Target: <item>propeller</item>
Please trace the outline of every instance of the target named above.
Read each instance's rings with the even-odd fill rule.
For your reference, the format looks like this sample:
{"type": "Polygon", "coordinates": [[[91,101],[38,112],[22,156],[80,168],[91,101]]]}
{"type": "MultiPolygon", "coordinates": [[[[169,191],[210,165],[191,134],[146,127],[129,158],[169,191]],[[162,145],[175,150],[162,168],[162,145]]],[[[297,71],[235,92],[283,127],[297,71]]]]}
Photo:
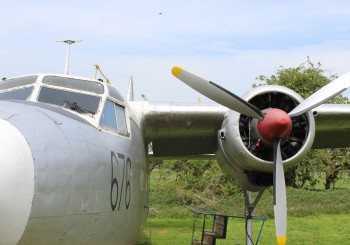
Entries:
{"type": "Polygon", "coordinates": [[[176,66],[171,69],[173,75],[197,91],[220,104],[249,117],[259,119],[257,124],[258,130],[262,138],[273,144],[273,162],[274,168],[273,172],[274,184],[274,209],[277,243],[280,245],[286,244],[287,212],[286,189],[281,149],[281,141],[285,140],[290,136],[293,126],[291,118],[301,115],[337,95],[350,87],[350,73],[348,73],[325,86],[302,102],[288,114],[283,110],[275,108],[270,108],[260,111],[258,108],[229,91],[213,82],[206,80],[176,66]]]}
{"type": "Polygon", "coordinates": [[[295,117],[305,113],[306,112],[316,107],[332,98],[346,90],[346,89],[350,87],[350,72],[334,80],[320,89],[310,96],[291,111],[289,114],[290,117],[295,117]]]}
{"type": "Polygon", "coordinates": [[[179,67],[175,66],[172,69],[172,74],[179,79],[195,90],[209,98],[224,106],[228,107],[230,109],[253,118],[262,119],[264,118],[264,115],[258,108],[217,84],[213,82],[206,80],[179,67]]]}
{"type": "Polygon", "coordinates": [[[277,241],[278,245],[284,245],[286,241],[287,213],[286,188],[283,165],[280,145],[281,141],[286,140],[290,136],[292,129],[292,121],[288,114],[284,111],[280,109],[274,108],[269,108],[264,110],[265,116],[264,120],[258,121],[258,130],[260,134],[263,138],[269,142],[273,143],[273,163],[274,167],[273,174],[273,182],[274,206],[274,210],[275,222],[277,241]]]}
{"type": "Polygon", "coordinates": [[[277,240],[278,245],[284,245],[286,242],[287,208],[286,191],[284,172],[282,159],[281,155],[280,140],[276,139],[274,142],[274,157],[273,161],[274,165],[274,174],[273,172],[274,180],[274,208],[275,224],[277,240]]]}

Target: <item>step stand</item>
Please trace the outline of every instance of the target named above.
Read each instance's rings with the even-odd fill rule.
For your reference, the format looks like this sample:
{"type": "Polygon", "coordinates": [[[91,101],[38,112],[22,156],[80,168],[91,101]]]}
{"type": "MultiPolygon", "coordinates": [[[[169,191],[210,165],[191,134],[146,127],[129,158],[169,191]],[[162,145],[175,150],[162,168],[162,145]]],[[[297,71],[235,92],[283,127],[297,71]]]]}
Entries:
{"type": "Polygon", "coordinates": [[[215,245],[216,243],[216,239],[226,239],[227,228],[228,220],[228,216],[220,214],[216,214],[215,212],[199,211],[200,210],[191,209],[191,212],[194,213],[194,221],[192,239],[192,245],[215,245]],[[203,223],[202,227],[201,232],[202,233],[201,240],[198,240],[194,239],[195,225],[197,217],[201,215],[203,215],[203,223]],[[207,216],[212,216],[213,220],[211,225],[211,229],[209,230],[206,229],[207,216]]]}
{"type": "Polygon", "coordinates": [[[205,211],[193,209],[190,209],[194,216],[194,219],[191,245],[216,245],[216,239],[226,239],[227,229],[228,223],[228,219],[231,218],[245,219],[247,221],[246,228],[246,245],[258,244],[265,222],[266,218],[259,218],[252,215],[253,210],[261,196],[263,192],[260,192],[256,197],[254,202],[251,201],[251,195],[246,194],[246,211],[245,216],[238,216],[222,214],[218,214],[215,212],[205,211]],[[252,238],[252,220],[256,220],[261,221],[261,225],[255,243],[253,243],[252,238]],[[196,228],[196,222],[198,217],[203,216],[203,220],[200,228],[196,228]],[[195,234],[200,231],[200,238],[197,236],[195,240],[195,234]],[[211,218],[208,224],[209,218],[211,218]]]}
{"type": "Polygon", "coordinates": [[[213,231],[216,236],[216,238],[221,239],[226,239],[227,228],[228,220],[228,216],[224,215],[219,215],[219,214],[214,216],[214,224],[213,231]]]}

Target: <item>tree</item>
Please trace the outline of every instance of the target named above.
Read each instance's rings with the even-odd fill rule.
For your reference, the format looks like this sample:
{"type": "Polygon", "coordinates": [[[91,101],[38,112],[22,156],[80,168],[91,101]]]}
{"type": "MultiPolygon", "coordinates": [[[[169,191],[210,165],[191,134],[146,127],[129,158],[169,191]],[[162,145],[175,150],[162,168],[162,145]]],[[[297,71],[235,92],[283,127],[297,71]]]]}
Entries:
{"type": "MultiPolygon", "coordinates": [[[[236,181],[224,173],[222,171],[216,161],[212,160],[164,160],[161,165],[157,165],[156,169],[174,174],[174,179],[170,184],[169,188],[175,191],[179,202],[185,205],[195,205],[204,204],[206,207],[211,208],[217,204],[218,197],[222,196],[226,197],[232,194],[240,191],[236,181]]],[[[160,172],[160,177],[163,175],[160,172]]]]}
{"type": "Polygon", "coordinates": [[[317,150],[316,152],[318,161],[316,163],[318,168],[322,169],[322,173],[319,173],[324,180],[323,184],[324,184],[326,190],[330,189],[340,177],[342,173],[343,173],[350,169],[350,165],[349,158],[350,153],[348,149],[328,149],[324,150],[317,150]]]}
{"type": "MultiPolygon", "coordinates": [[[[317,170],[322,172],[325,179],[324,183],[326,189],[329,189],[339,177],[342,172],[349,165],[344,156],[349,155],[349,149],[327,149],[325,150],[313,150],[296,166],[290,169],[286,173],[286,184],[295,187],[304,187],[308,182],[311,187],[317,183],[316,175],[312,174],[317,170]]],[[[333,74],[325,75],[330,71],[325,70],[320,63],[314,64],[307,56],[307,61],[294,68],[286,68],[282,66],[277,70],[276,74],[269,77],[262,75],[256,78],[264,84],[254,84],[253,87],[265,84],[273,85],[272,84],[288,87],[293,90],[305,99],[321,88],[336,78],[338,76],[333,74]]],[[[341,95],[339,95],[328,102],[340,104],[349,102],[348,98],[341,95]]]]}

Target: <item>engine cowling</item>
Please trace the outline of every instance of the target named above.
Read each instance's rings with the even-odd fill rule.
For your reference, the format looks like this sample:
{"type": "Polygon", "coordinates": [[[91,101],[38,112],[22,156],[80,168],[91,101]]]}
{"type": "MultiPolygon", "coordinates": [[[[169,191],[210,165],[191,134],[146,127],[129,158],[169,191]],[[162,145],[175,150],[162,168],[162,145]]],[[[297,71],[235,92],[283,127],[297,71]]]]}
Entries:
{"type": "MultiPolygon", "coordinates": [[[[273,144],[260,135],[258,127],[258,119],[254,119],[231,110],[229,110],[225,116],[221,129],[218,133],[219,151],[218,153],[220,165],[224,172],[238,179],[240,186],[248,190],[255,191],[273,184],[273,144]]],[[[281,141],[281,149],[283,162],[285,170],[299,163],[311,148],[314,140],[315,132],[315,122],[311,111],[300,116],[292,118],[292,129],[289,137],[281,141]]],[[[278,108],[288,113],[304,99],[295,92],[287,88],[275,85],[259,86],[246,94],[243,98],[258,108],[262,111],[269,108],[278,108]]]]}

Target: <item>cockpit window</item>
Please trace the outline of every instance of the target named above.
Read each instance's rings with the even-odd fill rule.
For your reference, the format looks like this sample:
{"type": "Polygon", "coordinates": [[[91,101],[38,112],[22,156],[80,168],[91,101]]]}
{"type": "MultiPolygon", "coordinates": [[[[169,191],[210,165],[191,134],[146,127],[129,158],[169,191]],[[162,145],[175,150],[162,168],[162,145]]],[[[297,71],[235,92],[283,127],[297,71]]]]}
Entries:
{"type": "Polygon", "coordinates": [[[33,86],[30,86],[37,80],[38,76],[28,76],[24,77],[16,78],[0,81],[0,100],[27,100],[31,94],[33,90],[33,86]]]}
{"type": "Polygon", "coordinates": [[[105,106],[103,112],[101,116],[100,125],[112,129],[117,130],[116,115],[115,116],[114,104],[112,101],[108,100],[107,100],[105,104],[105,106]]]}
{"type": "Polygon", "coordinates": [[[6,92],[1,92],[0,90],[0,100],[27,100],[28,98],[31,94],[33,90],[33,89],[32,85],[31,87],[28,87],[21,89],[14,90],[6,92]]]}
{"type": "Polygon", "coordinates": [[[97,110],[99,105],[100,99],[99,97],[90,95],[72,92],[56,89],[45,87],[41,87],[40,93],[38,97],[38,101],[41,102],[57,105],[74,110],[80,113],[86,113],[95,114],[97,110]]]}
{"type": "Polygon", "coordinates": [[[125,114],[124,107],[121,106],[117,104],[115,104],[115,110],[117,121],[118,128],[118,132],[123,135],[128,135],[128,131],[127,126],[125,114]]]}
{"type": "Polygon", "coordinates": [[[82,80],[63,77],[53,76],[47,76],[43,78],[43,83],[49,85],[57,86],[67,88],[74,89],[82,91],[95,93],[99,94],[103,94],[104,92],[104,87],[103,85],[99,83],[86,80],[82,80]]]}
{"type": "Polygon", "coordinates": [[[124,107],[109,100],[107,100],[102,114],[101,116],[100,125],[103,127],[111,129],[117,132],[122,135],[128,136],[129,134],[126,120],[125,111],[124,107]]]}
{"type": "Polygon", "coordinates": [[[0,82],[0,90],[4,90],[13,88],[18,87],[24,86],[32,84],[37,80],[38,76],[25,76],[27,77],[22,77],[18,78],[8,79],[0,82]]]}

